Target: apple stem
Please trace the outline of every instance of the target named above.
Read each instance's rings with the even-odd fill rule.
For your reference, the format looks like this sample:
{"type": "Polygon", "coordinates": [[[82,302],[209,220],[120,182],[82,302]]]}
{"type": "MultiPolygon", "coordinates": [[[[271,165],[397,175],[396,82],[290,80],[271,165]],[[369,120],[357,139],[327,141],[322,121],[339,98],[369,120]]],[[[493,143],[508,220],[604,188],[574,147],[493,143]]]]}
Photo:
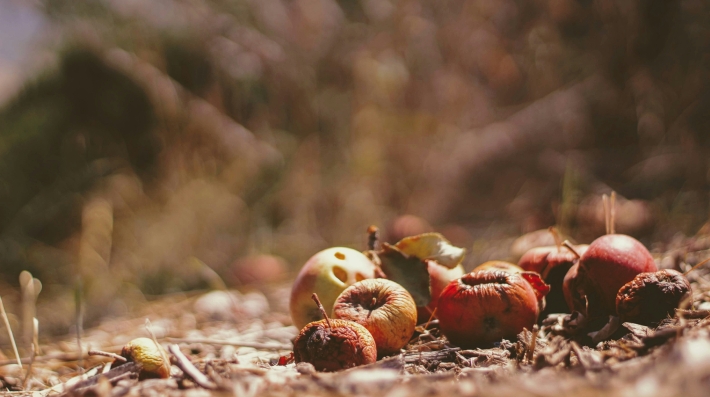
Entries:
{"type": "Polygon", "coordinates": [[[615,212],[616,192],[612,190],[610,200],[610,215],[609,228],[610,234],[615,234],[615,212]]]}
{"type": "Polygon", "coordinates": [[[562,241],[556,227],[555,226],[551,226],[547,229],[552,235],[555,242],[555,244],[558,250],[558,253],[561,249],[562,245],[562,241]]]}
{"type": "Polygon", "coordinates": [[[332,326],[329,318],[323,306],[316,293],[312,293],[312,299],[314,300],[317,305],[319,310],[323,316],[328,326],[328,327],[332,329],[332,326]]]}
{"type": "Polygon", "coordinates": [[[606,234],[610,234],[610,218],[609,203],[609,199],[607,195],[603,193],[602,198],[604,211],[605,225],[605,230],[606,234]]]}
{"type": "Polygon", "coordinates": [[[368,250],[375,250],[377,245],[378,245],[379,239],[379,229],[374,225],[370,225],[367,230],[368,236],[368,245],[367,243],[368,250]]]}
{"type": "Polygon", "coordinates": [[[575,255],[578,260],[579,258],[580,260],[581,256],[567,239],[562,242],[562,245],[566,247],[568,249],[575,255]]]}
{"type": "Polygon", "coordinates": [[[682,274],[685,276],[686,276],[691,272],[697,268],[709,262],[710,262],[710,257],[709,257],[695,265],[690,269],[684,273],[682,274]]]}

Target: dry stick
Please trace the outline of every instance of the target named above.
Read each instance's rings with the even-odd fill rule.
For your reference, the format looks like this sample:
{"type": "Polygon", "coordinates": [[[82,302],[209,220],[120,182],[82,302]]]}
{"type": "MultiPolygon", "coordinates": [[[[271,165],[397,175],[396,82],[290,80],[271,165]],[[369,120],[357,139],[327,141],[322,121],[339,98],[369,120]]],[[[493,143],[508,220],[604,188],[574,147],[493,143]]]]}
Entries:
{"type": "Polygon", "coordinates": [[[291,350],[293,346],[285,344],[274,344],[255,342],[223,341],[207,339],[208,338],[166,338],[169,342],[178,343],[201,343],[205,344],[218,345],[242,347],[246,347],[264,350],[291,350]]]}
{"type": "Polygon", "coordinates": [[[7,329],[8,333],[14,352],[18,365],[22,368],[22,363],[18,352],[17,347],[12,331],[7,314],[5,310],[4,305],[0,297],[0,309],[3,320],[7,329]]]}
{"type": "Polygon", "coordinates": [[[368,245],[367,243],[368,250],[375,250],[377,245],[378,245],[379,239],[379,229],[374,225],[370,225],[367,230],[368,238],[368,245]]]}
{"type": "Polygon", "coordinates": [[[709,257],[695,265],[690,269],[683,274],[685,276],[686,276],[691,272],[697,268],[709,262],[710,261],[710,257],[709,257]]]}
{"type": "Polygon", "coordinates": [[[168,351],[176,358],[176,364],[185,374],[191,378],[200,386],[206,389],[216,389],[216,385],[197,369],[181,351],[178,345],[173,344],[168,346],[168,351]]]}
{"type": "Polygon", "coordinates": [[[168,366],[170,365],[170,361],[166,355],[160,344],[159,344],[155,335],[152,330],[150,319],[146,318],[145,323],[145,327],[148,332],[150,335],[157,349],[160,353],[161,357],[168,366]]]}
{"type": "Polygon", "coordinates": [[[614,191],[611,192],[610,205],[610,224],[609,226],[610,234],[615,234],[615,216],[616,210],[615,212],[616,192],[614,191]]]}
{"type": "Polygon", "coordinates": [[[122,362],[124,363],[128,361],[126,358],[120,355],[114,353],[97,350],[90,349],[88,352],[89,357],[90,356],[102,356],[109,357],[122,362]]]}
{"type": "Polygon", "coordinates": [[[604,205],[604,226],[606,229],[606,234],[610,234],[609,231],[609,198],[606,194],[602,194],[602,202],[604,205]]]}
{"type": "Polygon", "coordinates": [[[568,249],[575,255],[578,260],[579,258],[580,260],[581,256],[578,252],[568,240],[564,240],[562,243],[562,245],[566,247],[568,249]]]}
{"type": "Polygon", "coordinates": [[[332,326],[329,318],[316,293],[312,293],[312,299],[314,300],[317,305],[319,310],[323,316],[328,326],[328,327],[332,329],[332,326]]]}
{"type": "Polygon", "coordinates": [[[552,235],[555,242],[555,244],[558,250],[558,252],[560,252],[562,245],[562,241],[560,237],[556,227],[555,226],[551,226],[547,229],[551,234],[552,235]]]}

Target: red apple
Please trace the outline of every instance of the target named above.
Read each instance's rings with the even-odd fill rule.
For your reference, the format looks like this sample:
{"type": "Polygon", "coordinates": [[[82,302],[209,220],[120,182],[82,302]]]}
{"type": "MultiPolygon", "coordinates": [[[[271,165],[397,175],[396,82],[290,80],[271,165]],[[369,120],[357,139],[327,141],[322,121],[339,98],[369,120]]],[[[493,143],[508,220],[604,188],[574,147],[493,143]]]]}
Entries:
{"type": "Polygon", "coordinates": [[[575,253],[565,246],[548,246],[532,248],[521,257],[518,264],[522,269],[539,273],[544,281],[550,285],[550,291],[546,298],[547,304],[543,313],[543,318],[549,313],[562,313],[568,310],[563,291],[563,281],[565,276],[569,270],[579,259],[577,254],[583,255],[590,246],[583,244],[573,247],[577,253],[575,253]]]}
{"type": "Polygon", "coordinates": [[[630,236],[619,234],[609,234],[600,237],[593,241],[581,257],[578,263],[571,267],[564,279],[563,288],[565,299],[570,309],[586,314],[589,318],[601,318],[605,321],[607,316],[616,314],[616,297],[619,290],[625,284],[633,280],[639,273],[648,272],[655,272],[657,269],[653,258],[647,249],[637,240],[630,236]]]}
{"type": "Polygon", "coordinates": [[[504,338],[513,339],[525,328],[532,329],[539,313],[537,296],[531,285],[518,274],[497,270],[471,272],[452,282],[446,287],[439,298],[438,311],[439,324],[442,332],[452,343],[463,348],[469,348],[487,346],[504,338]]]}

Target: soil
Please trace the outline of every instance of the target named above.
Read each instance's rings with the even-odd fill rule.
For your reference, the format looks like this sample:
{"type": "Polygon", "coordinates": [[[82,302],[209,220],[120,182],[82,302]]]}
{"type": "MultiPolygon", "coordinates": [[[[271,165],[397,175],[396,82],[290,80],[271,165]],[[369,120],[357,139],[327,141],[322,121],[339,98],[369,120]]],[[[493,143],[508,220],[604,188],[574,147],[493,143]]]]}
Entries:
{"type": "MultiPolygon", "coordinates": [[[[382,359],[375,363],[335,373],[319,373],[308,363],[293,363],[291,342],[298,330],[291,325],[287,310],[289,284],[249,292],[219,291],[167,296],[145,305],[134,319],[112,319],[82,333],[80,348],[75,337],[42,344],[39,355],[19,368],[11,358],[0,364],[0,380],[8,395],[29,396],[70,395],[95,396],[192,396],[225,395],[248,396],[357,396],[361,395],[412,396],[561,396],[630,396],[705,396],[710,385],[710,310],[679,310],[676,317],[664,320],[656,329],[625,322],[609,340],[589,347],[589,337],[568,338],[558,335],[565,316],[552,314],[539,329],[523,332],[513,341],[505,340],[490,348],[463,350],[450,344],[439,334],[436,321],[418,327],[414,338],[400,354],[382,359]],[[85,354],[91,349],[118,353],[125,342],[137,337],[150,336],[151,331],[163,346],[177,345],[186,358],[179,362],[174,356],[170,379],[137,380],[138,366],[131,362],[110,370],[112,358],[85,354]],[[192,367],[204,376],[188,377],[181,368],[192,367]]],[[[697,306],[709,290],[698,276],[693,282],[697,306]]]]}

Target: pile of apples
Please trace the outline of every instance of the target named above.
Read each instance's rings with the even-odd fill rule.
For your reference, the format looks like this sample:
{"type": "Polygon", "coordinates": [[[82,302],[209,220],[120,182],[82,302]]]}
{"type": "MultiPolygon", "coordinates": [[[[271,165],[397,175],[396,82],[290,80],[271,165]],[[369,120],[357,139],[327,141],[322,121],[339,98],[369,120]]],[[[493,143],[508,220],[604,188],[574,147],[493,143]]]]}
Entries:
{"type": "Polygon", "coordinates": [[[691,297],[690,284],[682,274],[672,270],[658,270],[649,251],[633,237],[614,233],[612,228],[588,245],[572,245],[565,241],[554,246],[533,248],[521,257],[517,264],[500,261],[486,262],[467,274],[461,265],[464,250],[454,247],[441,235],[432,233],[409,237],[392,246],[386,244],[382,251],[369,250],[363,253],[349,248],[335,247],[319,252],[306,262],[293,285],[290,302],[293,324],[302,330],[294,342],[294,360],[311,362],[317,370],[333,371],[373,362],[379,357],[398,353],[412,338],[416,325],[434,316],[438,318],[440,331],[453,344],[463,348],[485,347],[506,338],[512,340],[525,329],[531,329],[545,314],[570,311],[585,319],[579,329],[585,332],[594,331],[594,327],[606,324],[611,315],[626,321],[652,326],[666,318],[691,297]],[[409,266],[412,272],[425,271],[428,275],[428,299],[421,299],[420,283],[407,278],[408,268],[391,271],[378,255],[387,255],[394,251],[402,257],[398,266],[409,266]],[[409,290],[397,282],[401,280],[409,290]]]}

